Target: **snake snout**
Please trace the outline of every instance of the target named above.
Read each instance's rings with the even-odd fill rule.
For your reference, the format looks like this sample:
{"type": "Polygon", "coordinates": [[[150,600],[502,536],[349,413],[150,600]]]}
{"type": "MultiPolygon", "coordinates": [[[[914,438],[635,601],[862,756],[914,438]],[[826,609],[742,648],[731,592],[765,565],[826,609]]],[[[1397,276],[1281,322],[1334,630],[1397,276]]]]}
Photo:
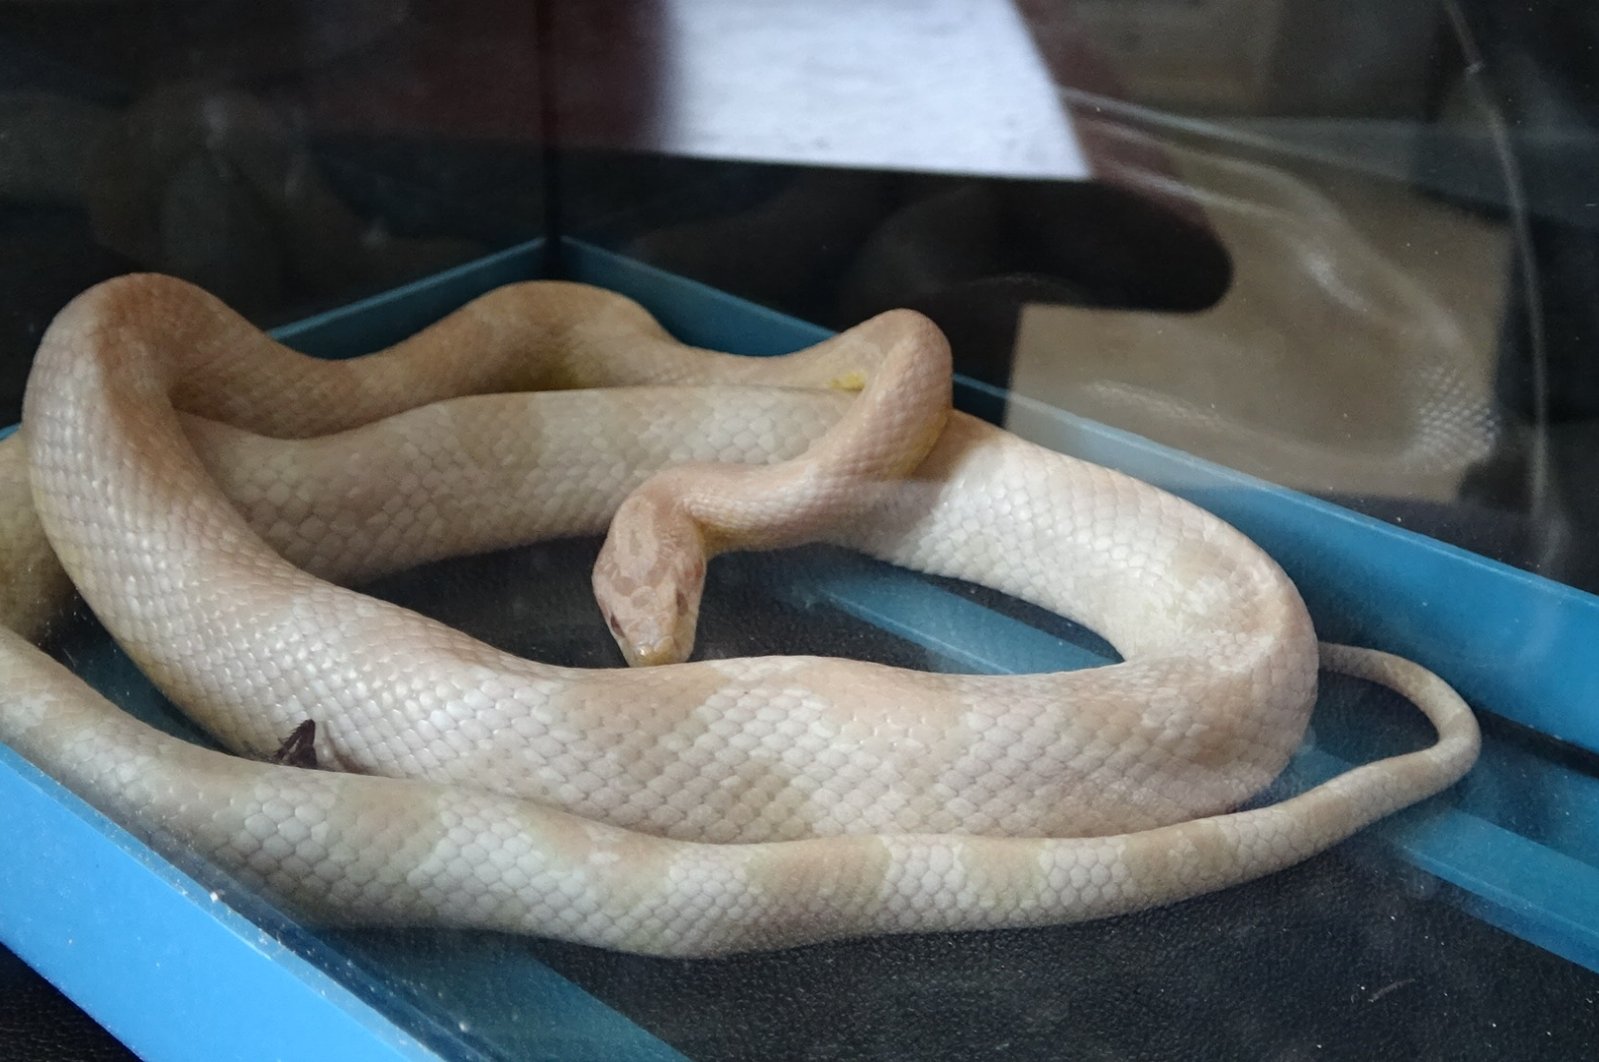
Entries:
{"type": "Polygon", "coordinates": [[[630,667],[637,667],[684,662],[691,654],[694,646],[698,614],[698,596],[692,599],[683,591],[657,585],[635,587],[624,601],[615,601],[606,590],[599,590],[600,578],[596,574],[597,596],[602,598],[602,608],[612,635],[630,667]]]}
{"type": "Polygon", "coordinates": [[[705,545],[699,529],[679,507],[644,490],[626,500],[616,515],[593,572],[593,591],[616,641],[630,666],[648,666],[686,661],[693,651],[706,566],[705,545]]]}

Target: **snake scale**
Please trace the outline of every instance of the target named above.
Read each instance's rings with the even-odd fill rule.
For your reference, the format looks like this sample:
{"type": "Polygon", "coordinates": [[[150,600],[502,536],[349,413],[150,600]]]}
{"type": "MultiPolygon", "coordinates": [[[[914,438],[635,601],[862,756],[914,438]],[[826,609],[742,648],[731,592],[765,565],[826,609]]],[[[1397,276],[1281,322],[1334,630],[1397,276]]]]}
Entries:
{"type": "Polygon", "coordinates": [[[1085,920],[1173,902],[1285,868],[1455,781],[1474,763],[1479,737],[1471,711],[1440,678],[1387,653],[1318,643],[1301,598],[1279,566],[1233,528],[1170,494],[949,410],[948,344],[925,318],[894,310],[803,352],[758,360],[685,347],[627,298],[581,285],[541,280],[495,290],[389,350],[346,362],[319,362],[283,348],[200,289],[146,274],[108,281],[73,300],[42,337],[17,438],[0,443],[0,738],[143,838],[192,850],[313,918],[343,923],[444,925],[524,932],[650,955],[705,956],[871,934],[1027,926],[1085,920]],[[715,552],[820,540],[924,572],[979,582],[1084,623],[1115,646],[1123,662],[1068,674],[930,675],[851,660],[782,656],[685,662],[706,559],[715,552]],[[607,530],[595,587],[626,657],[656,667],[572,669],[518,659],[435,622],[339,586],[452,554],[607,530]],[[1236,811],[1277,777],[1305,733],[1320,663],[1409,697],[1439,731],[1433,746],[1362,766],[1277,804],[1236,811]],[[149,677],[234,754],[167,737],[122,713],[35,646],[77,590],[149,677]],[[316,771],[263,761],[307,718],[316,722],[316,771]]]}

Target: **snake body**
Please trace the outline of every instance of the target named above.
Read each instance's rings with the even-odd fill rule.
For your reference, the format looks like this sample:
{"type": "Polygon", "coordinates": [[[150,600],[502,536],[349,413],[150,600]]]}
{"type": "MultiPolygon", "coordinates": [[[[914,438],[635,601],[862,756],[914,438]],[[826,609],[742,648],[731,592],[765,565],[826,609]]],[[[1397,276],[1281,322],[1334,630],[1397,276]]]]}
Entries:
{"type": "Polygon", "coordinates": [[[924,378],[923,399],[947,403],[947,349],[924,319],[894,312],[793,356],[751,360],[681,346],[631,301],[583,286],[542,281],[495,291],[393,349],[347,363],[321,362],[288,352],[198,289],[145,275],[101,284],[67,306],[45,334],[29,385],[21,440],[0,444],[7,591],[0,651],[0,737],[141,835],[175,839],[318,918],[501,928],[651,954],[704,955],[876,933],[1017,926],[1080,920],[1171,902],[1285,867],[1457,779],[1475,759],[1478,737],[1471,713],[1447,685],[1415,664],[1369,650],[1321,646],[1321,664],[1392,687],[1415,701],[1440,732],[1436,745],[1356,769],[1279,805],[1232,813],[1274,778],[1302,738],[1315,693],[1318,646],[1304,603],[1277,565],[1228,525],[1157,489],[943,410],[919,439],[881,378],[904,349],[930,349],[944,379],[924,378]],[[1125,662],[1079,673],[1009,676],[931,675],[845,660],[773,656],[604,671],[560,668],[511,657],[434,622],[334,585],[446,555],[604,529],[618,508],[687,464],[704,467],[700,491],[744,530],[718,529],[716,547],[825,539],[916,570],[978,581],[1083,622],[1112,642],[1125,662]],[[317,722],[319,772],[224,756],[158,734],[119,712],[29,643],[74,585],[149,676],[232,751],[264,756],[307,717],[317,722]],[[735,505],[720,496],[729,474],[760,481],[735,505]]]}

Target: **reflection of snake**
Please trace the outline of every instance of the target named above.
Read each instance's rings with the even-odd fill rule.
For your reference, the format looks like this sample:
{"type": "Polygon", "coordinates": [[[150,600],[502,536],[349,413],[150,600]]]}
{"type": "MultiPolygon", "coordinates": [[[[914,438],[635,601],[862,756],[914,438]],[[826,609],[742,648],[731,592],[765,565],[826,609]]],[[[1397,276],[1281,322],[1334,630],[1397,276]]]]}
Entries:
{"type": "Polygon", "coordinates": [[[1288,170],[1205,151],[1104,122],[1092,134],[1108,147],[1101,164],[1105,181],[1207,218],[1233,257],[1233,287],[1215,307],[1185,316],[1099,310],[1070,318],[1073,348],[1092,353],[1098,364],[1060,366],[1081,378],[1066,402],[1074,411],[1194,450],[1229,466],[1324,491],[1451,493],[1462,472],[1491,451],[1501,429],[1487,393],[1482,359],[1439,283],[1407,268],[1367,237],[1332,199],[1288,170]],[[1150,359],[1140,366],[1128,352],[1181,350],[1182,359],[1150,359]],[[1182,168],[1182,181],[1145,161],[1157,157],[1182,168]]]}
{"type": "Polygon", "coordinates": [[[947,374],[947,347],[916,315],[890,313],[796,356],[744,360],[679,346],[626,299],[573,284],[543,283],[501,289],[386,353],[353,363],[320,363],[286,352],[211,298],[172,279],[135,276],[96,287],[61,313],[42,342],[24,413],[25,444],[0,447],[11,623],[35,634],[47,615],[22,606],[66,592],[23,496],[29,481],[51,543],[90,604],[151,676],[237,751],[268,752],[307,716],[319,724],[318,760],[363,774],[311,771],[234,759],[161,736],[112,709],[55,662],[7,631],[0,645],[0,736],[144,835],[176,836],[232,871],[333,920],[491,926],[650,953],[696,955],[882,932],[1025,925],[1085,919],[1172,901],[1285,867],[1455,780],[1473,763],[1478,737],[1470,712],[1443,682],[1413,664],[1366,650],[1324,646],[1323,663],[1411,696],[1441,732],[1433,747],[1366,766],[1276,806],[1225,815],[1272,779],[1301,738],[1315,688],[1316,642],[1301,600],[1279,568],[1233,529],[1155,488],[1035,446],[956,413],[912,474],[888,479],[915,429],[869,430],[861,410],[889,406],[908,350],[947,374]],[[827,500],[841,524],[804,530],[920,570],[975,579],[1082,620],[1109,638],[1127,662],[1084,672],[1023,676],[935,676],[845,660],[771,657],[592,672],[530,663],[306,573],[349,580],[444,554],[599,529],[652,469],[685,461],[786,462],[752,475],[827,500]],[[488,395],[489,390],[675,383],[550,395],[488,395]],[[171,408],[272,434],[304,437],[368,423],[341,435],[275,443],[171,408]]]}

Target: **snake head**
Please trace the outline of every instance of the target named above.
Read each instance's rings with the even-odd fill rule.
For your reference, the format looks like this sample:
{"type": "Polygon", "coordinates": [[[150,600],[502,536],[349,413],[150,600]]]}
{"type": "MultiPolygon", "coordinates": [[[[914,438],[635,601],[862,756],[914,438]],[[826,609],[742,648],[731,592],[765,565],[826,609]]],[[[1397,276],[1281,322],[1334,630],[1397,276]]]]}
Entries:
{"type": "Polygon", "coordinates": [[[642,488],[629,497],[618,510],[594,568],[592,583],[597,603],[628,664],[634,667],[683,662],[692,654],[706,569],[706,553],[703,535],[693,520],[677,505],[642,488]]]}

